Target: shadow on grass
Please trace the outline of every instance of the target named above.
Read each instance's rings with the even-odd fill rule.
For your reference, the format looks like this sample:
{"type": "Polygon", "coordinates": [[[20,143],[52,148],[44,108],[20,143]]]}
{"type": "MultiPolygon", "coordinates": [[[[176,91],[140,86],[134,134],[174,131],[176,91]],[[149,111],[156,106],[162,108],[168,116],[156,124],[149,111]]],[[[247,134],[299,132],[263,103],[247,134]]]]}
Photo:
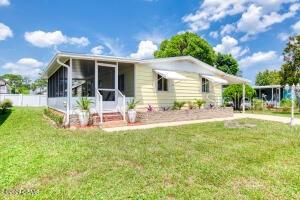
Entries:
{"type": "Polygon", "coordinates": [[[0,111],[0,126],[3,124],[10,115],[12,112],[11,108],[10,110],[9,108],[5,113],[1,113],[0,111]]]}

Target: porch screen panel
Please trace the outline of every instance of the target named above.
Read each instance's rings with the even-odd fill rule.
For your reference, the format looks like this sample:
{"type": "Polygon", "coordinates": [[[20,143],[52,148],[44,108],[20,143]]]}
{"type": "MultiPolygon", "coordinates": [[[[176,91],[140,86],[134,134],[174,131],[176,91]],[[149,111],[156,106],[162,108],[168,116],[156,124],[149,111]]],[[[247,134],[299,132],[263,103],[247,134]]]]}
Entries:
{"type": "Polygon", "coordinates": [[[75,96],[90,97],[94,97],[95,95],[95,61],[87,60],[82,60],[74,59],[72,65],[73,63],[72,80],[72,95],[75,96]]]}
{"type": "Polygon", "coordinates": [[[66,97],[67,95],[67,70],[65,67],[61,67],[49,78],[48,83],[48,97],[52,98],[57,97],[66,97]]]}

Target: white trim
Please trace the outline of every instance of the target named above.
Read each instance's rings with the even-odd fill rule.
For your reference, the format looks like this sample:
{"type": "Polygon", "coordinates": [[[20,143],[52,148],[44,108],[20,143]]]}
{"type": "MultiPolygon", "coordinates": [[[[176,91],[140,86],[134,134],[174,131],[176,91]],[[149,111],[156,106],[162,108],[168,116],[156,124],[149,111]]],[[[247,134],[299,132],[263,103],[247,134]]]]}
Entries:
{"type": "Polygon", "coordinates": [[[221,84],[226,85],[228,84],[228,81],[223,79],[216,76],[208,75],[201,75],[201,77],[203,77],[211,81],[212,82],[221,84]]]}
{"type": "Polygon", "coordinates": [[[239,83],[250,83],[251,81],[247,79],[224,73],[224,72],[219,70],[214,67],[207,64],[197,59],[190,56],[186,56],[167,58],[154,59],[146,60],[140,60],[127,58],[108,56],[102,56],[86,54],[64,53],[59,53],[55,55],[55,56],[50,62],[45,71],[43,75],[45,77],[47,77],[48,73],[57,57],[61,57],[77,59],[94,60],[99,60],[97,61],[104,60],[102,61],[120,62],[136,64],[137,63],[144,64],[148,64],[160,62],[165,62],[176,61],[185,60],[190,61],[210,71],[214,74],[222,78],[228,78],[233,80],[230,82],[239,83]]]}
{"type": "Polygon", "coordinates": [[[283,86],[279,85],[268,85],[264,86],[253,86],[254,89],[264,89],[279,88],[283,88],[283,86]]]}
{"type": "Polygon", "coordinates": [[[171,80],[187,80],[189,79],[184,76],[174,71],[170,71],[162,70],[155,69],[154,71],[161,76],[166,79],[171,80]]]}

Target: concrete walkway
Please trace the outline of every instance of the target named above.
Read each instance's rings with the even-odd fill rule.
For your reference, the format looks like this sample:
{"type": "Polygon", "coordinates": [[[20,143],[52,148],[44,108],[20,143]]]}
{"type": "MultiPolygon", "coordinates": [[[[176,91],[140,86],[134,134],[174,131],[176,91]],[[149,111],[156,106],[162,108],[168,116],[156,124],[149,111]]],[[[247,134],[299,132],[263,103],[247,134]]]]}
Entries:
{"type": "MultiPolygon", "coordinates": [[[[289,117],[285,117],[270,115],[253,114],[249,114],[235,113],[233,117],[225,118],[206,119],[202,120],[183,121],[177,122],[172,122],[160,123],[143,125],[133,126],[118,127],[112,128],[104,128],[103,130],[107,132],[124,131],[133,130],[146,129],[163,127],[178,126],[192,124],[204,123],[209,122],[217,122],[221,121],[232,120],[248,118],[262,120],[278,122],[287,124],[291,122],[289,117]]],[[[296,125],[300,125],[300,119],[296,119],[296,125]]]]}

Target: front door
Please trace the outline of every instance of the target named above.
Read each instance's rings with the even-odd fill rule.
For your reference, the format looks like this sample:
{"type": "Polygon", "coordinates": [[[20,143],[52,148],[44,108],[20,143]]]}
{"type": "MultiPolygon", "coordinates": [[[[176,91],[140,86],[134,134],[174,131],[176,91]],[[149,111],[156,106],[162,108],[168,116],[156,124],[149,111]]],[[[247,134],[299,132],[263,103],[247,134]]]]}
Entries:
{"type": "Polygon", "coordinates": [[[104,66],[98,65],[98,89],[103,98],[103,111],[106,112],[111,112],[115,111],[116,105],[116,67],[108,66],[104,66]]]}

